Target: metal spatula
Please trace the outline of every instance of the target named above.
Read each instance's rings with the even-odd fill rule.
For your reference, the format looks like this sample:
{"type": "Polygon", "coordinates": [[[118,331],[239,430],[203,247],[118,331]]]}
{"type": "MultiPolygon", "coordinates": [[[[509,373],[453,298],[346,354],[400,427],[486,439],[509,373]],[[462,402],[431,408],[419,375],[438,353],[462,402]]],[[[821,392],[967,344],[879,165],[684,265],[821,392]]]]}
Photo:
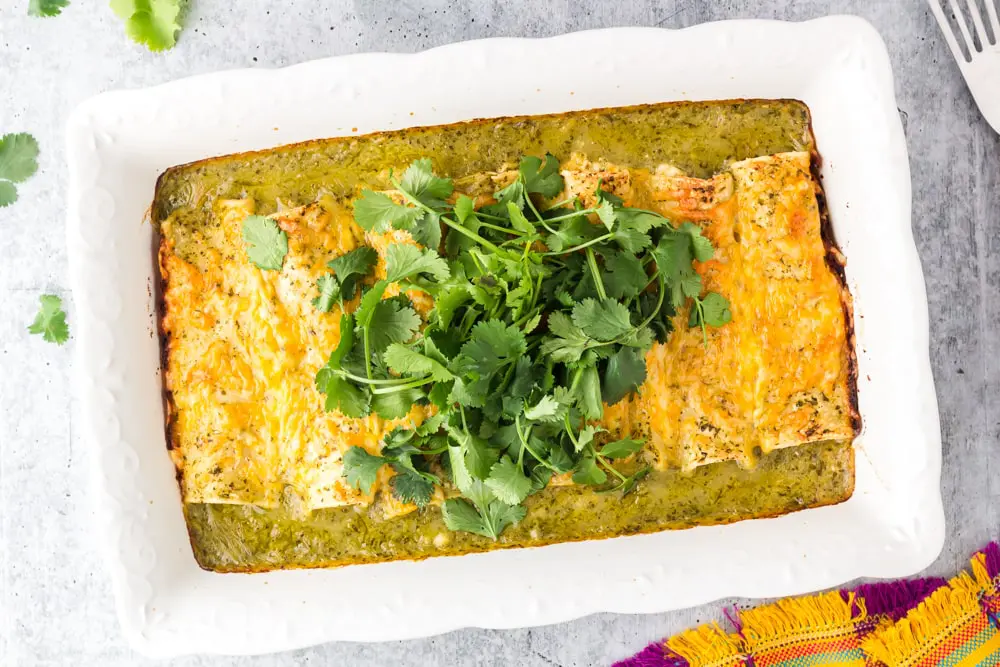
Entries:
{"type": "Polygon", "coordinates": [[[995,131],[1000,132],[1000,23],[996,4],[997,0],[929,0],[933,12],[955,57],[978,106],[995,131]],[[989,18],[989,32],[980,9],[980,3],[984,4],[989,18]],[[974,31],[971,33],[965,16],[971,17],[974,31]],[[948,14],[953,15],[953,21],[949,21],[948,14]],[[960,5],[964,5],[965,14],[960,5]]]}

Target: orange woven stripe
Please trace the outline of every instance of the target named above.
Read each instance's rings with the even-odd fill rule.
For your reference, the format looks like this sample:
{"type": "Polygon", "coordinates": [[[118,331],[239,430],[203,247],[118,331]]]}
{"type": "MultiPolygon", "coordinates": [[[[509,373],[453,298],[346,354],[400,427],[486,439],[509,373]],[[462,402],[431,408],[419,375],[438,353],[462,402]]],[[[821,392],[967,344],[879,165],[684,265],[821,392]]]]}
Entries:
{"type": "Polygon", "coordinates": [[[831,638],[818,638],[806,636],[790,641],[790,645],[764,650],[759,650],[754,653],[754,663],[762,667],[801,657],[824,653],[833,653],[858,649],[861,643],[855,636],[851,635],[831,638]]]}
{"type": "Polygon", "coordinates": [[[989,625],[988,617],[981,613],[975,613],[968,619],[957,625],[951,625],[948,629],[948,634],[943,636],[941,643],[936,646],[925,656],[915,663],[915,667],[934,667],[947,658],[975,637],[989,625]]]}

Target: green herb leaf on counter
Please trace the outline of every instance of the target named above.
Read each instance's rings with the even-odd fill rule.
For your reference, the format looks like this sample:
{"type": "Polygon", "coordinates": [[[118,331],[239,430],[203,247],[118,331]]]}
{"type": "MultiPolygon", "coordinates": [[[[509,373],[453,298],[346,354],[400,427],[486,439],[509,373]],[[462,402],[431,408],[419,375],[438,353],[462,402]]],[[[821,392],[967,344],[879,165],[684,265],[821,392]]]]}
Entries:
{"type": "Polygon", "coordinates": [[[285,257],[288,251],[288,242],[286,234],[272,218],[255,215],[250,215],[244,221],[242,229],[243,239],[247,246],[247,252],[249,260],[260,269],[277,271],[281,269],[285,257]]]}
{"type": "Polygon", "coordinates": [[[174,46],[181,27],[179,22],[182,0],[111,0],[110,5],[115,14],[124,21],[127,35],[134,41],[147,47],[152,51],[163,51],[174,46]]]}
{"type": "Polygon", "coordinates": [[[15,184],[23,182],[35,174],[38,168],[37,158],[39,153],[37,141],[28,133],[12,133],[0,137],[0,208],[7,206],[15,202],[17,198],[17,190],[15,184]]]}
{"type": "Polygon", "coordinates": [[[69,329],[66,319],[66,314],[62,308],[62,301],[60,297],[53,295],[41,295],[40,300],[40,309],[33,322],[28,328],[29,333],[43,336],[45,341],[62,345],[69,339],[69,329]]]}
{"type": "Polygon", "coordinates": [[[69,5],[69,0],[29,0],[28,11],[28,15],[36,17],[51,17],[58,16],[65,7],[69,5]]]}

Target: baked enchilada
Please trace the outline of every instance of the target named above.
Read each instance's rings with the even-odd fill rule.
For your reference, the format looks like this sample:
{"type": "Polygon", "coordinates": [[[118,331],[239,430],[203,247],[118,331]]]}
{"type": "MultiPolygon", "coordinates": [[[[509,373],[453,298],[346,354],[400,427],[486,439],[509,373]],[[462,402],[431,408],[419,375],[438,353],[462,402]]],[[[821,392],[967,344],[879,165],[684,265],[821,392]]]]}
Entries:
{"type": "Polygon", "coordinates": [[[222,572],[324,566],[458,553],[636,533],[773,515],[843,501],[853,492],[853,439],[858,430],[851,302],[815,175],[816,152],[805,106],[792,100],[668,104],[491,120],[320,141],[186,165],[169,170],[159,180],[153,210],[160,236],[161,304],[168,442],[177,472],[194,552],[201,566],[222,572]]]}

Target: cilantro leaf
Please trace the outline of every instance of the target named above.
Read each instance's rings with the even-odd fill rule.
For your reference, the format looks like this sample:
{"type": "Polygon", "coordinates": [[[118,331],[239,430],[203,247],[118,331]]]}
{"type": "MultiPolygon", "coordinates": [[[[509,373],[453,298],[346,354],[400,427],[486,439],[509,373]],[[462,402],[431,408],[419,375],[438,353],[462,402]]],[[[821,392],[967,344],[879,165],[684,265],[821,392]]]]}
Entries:
{"type": "Polygon", "coordinates": [[[619,231],[624,230],[633,231],[644,234],[655,228],[669,225],[669,220],[659,214],[639,209],[625,208],[616,209],[616,217],[619,223],[619,231]]]}
{"type": "Polygon", "coordinates": [[[327,274],[320,277],[317,282],[317,287],[320,295],[312,300],[312,305],[322,312],[330,312],[334,302],[340,297],[341,293],[340,285],[336,278],[332,275],[327,274]]]}
{"type": "Polygon", "coordinates": [[[133,40],[148,47],[151,51],[161,51],[173,47],[176,43],[176,37],[180,30],[179,17],[182,0],[111,0],[111,8],[125,23],[127,35],[133,40]]]}
{"type": "Polygon", "coordinates": [[[602,342],[611,341],[627,333],[633,329],[628,308],[619,301],[586,299],[574,307],[572,315],[573,323],[588,336],[602,342]]]}
{"type": "Polygon", "coordinates": [[[626,438],[607,443],[600,451],[601,456],[612,459],[624,458],[641,450],[643,446],[643,441],[626,438]]]}
{"type": "Polygon", "coordinates": [[[588,485],[597,485],[604,484],[607,480],[607,475],[605,471],[599,467],[594,456],[584,456],[578,463],[572,476],[572,481],[577,484],[588,485]]]}
{"type": "MultiPolygon", "coordinates": [[[[500,206],[501,210],[505,210],[507,205],[511,203],[515,204],[519,208],[523,208],[525,204],[525,191],[523,181],[520,174],[511,184],[494,193],[494,197],[500,206]]],[[[497,214],[503,214],[498,211],[497,214]]]]}
{"type": "Polygon", "coordinates": [[[17,133],[0,136],[0,208],[15,202],[17,198],[17,191],[14,184],[23,182],[32,176],[38,169],[37,159],[39,151],[37,141],[28,133],[17,133]]]}
{"type": "Polygon", "coordinates": [[[318,371],[315,379],[317,390],[326,395],[325,406],[326,411],[338,410],[347,417],[361,417],[368,414],[370,407],[370,394],[356,387],[339,374],[343,360],[352,350],[355,342],[354,331],[355,316],[343,314],[340,321],[340,340],[336,349],[332,352],[327,364],[318,371]]]}
{"type": "Polygon", "coordinates": [[[699,261],[704,262],[713,258],[714,250],[711,241],[702,235],[702,229],[698,226],[689,222],[685,222],[678,231],[688,234],[691,239],[693,253],[695,258],[699,261]]]}
{"type": "Polygon", "coordinates": [[[564,190],[564,181],[559,171],[559,162],[553,155],[546,153],[544,164],[540,158],[533,156],[526,156],[522,158],[519,168],[519,173],[524,183],[525,192],[538,194],[550,200],[564,190]]]}
{"type": "Polygon", "coordinates": [[[433,213],[425,212],[423,216],[418,216],[415,222],[409,229],[410,234],[417,243],[427,248],[437,249],[440,247],[442,238],[440,216],[438,213],[433,213]]]}
{"type": "Polygon", "coordinates": [[[488,531],[483,518],[475,507],[466,500],[459,498],[453,498],[445,501],[442,507],[442,513],[445,524],[449,530],[468,532],[488,537],[494,536],[488,531]]]}
{"type": "Polygon", "coordinates": [[[625,251],[633,254],[638,253],[652,245],[652,241],[648,234],[632,229],[624,229],[620,227],[614,232],[614,241],[625,251]]]}
{"type": "Polygon", "coordinates": [[[601,427],[596,427],[592,425],[586,425],[580,432],[577,437],[577,442],[575,446],[577,452],[581,451],[587,447],[592,442],[596,434],[605,430],[601,427]]]}
{"type": "Polygon", "coordinates": [[[524,334],[516,327],[512,325],[508,326],[498,320],[478,322],[472,330],[469,340],[462,346],[459,358],[455,362],[453,370],[471,380],[463,385],[473,404],[482,406],[487,396],[489,387],[495,373],[525,353],[527,346],[524,334]]]}
{"type": "Polygon", "coordinates": [[[450,326],[453,316],[460,307],[472,298],[468,289],[464,286],[448,286],[438,293],[435,303],[434,314],[440,324],[441,328],[446,329],[450,326]]]}
{"type": "Polygon", "coordinates": [[[701,301],[704,322],[709,325],[715,327],[719,327],[729,323],[732,319],[732,315],[729,302],[726,298],[717,293],[712,292],[707,294],[701,301]]]}
{"type": "Polygon", "coordinates": [[[28,11],[28,15],[36,17],[51,17],[58,16],[65,7],[69,4],[69,0],[29,0],[28,11]]]}
{"type": "Polygon", "coordinates": [[[465,499],[448,499],[441,508],[446,526],[451,530],[469,532],[496,540],[506,527],[523,519],[525,512],[524,506],[512,506],[495,499],[490,499],[491,494],[485,496],[479,494],[478,503],[474,498],[475,506],[465,499]]]}
{"type": "Polygon", "coordinates": [[[457,199],[454,209],[455,216],[457,217],[458,221],[464,225],[471,217],[475,216],[475,200],[472,198],[464,194],[460,194],[457,199]]]}
{"type": "Polygon", "coordinates": [[[17,191],[15,186],[12,182],[0,180],[0,208],[5,207],[15,202],[17,198],[17,191]]]}
{"type": "Polygon", "coordinates": [[[549,357],[554,361],[566,363],[578,361],[583,353],[593,341],[576,325],[570,317],[564,313],[558,311],[550,314],[548,321],[549,331],[553,336],[544,340],[541,346],[541,352],[549,357]]]}
{"type": "Polygon", "coordinates": [[[494,493],[499,500],[509,505],[518,505],[532,492],[532,484],[530,479],[526,476],[518,465],[512,461],[510,457],[505,456],[492,466],[489,476],[485,481],[486,486],[494,493]]]}
{"type": "Polygon", "coordinates": [[[421,249],[410,244],[396,243],[386,247],[386,282],[399,282],[416,276],[420,274],[430,274],[438,283],[447,280],[450,275],[450,270],[447,263],[435,250],[428,248],[421,249]]]}
{"type": "Polygon", "coordinates": [[[528,220],[520,208],[514,202],[508,202],[507,207],[512,227],[516,230],[528,234],[535,234],[535,227],[528,220]]]}
{"type": "Polygon", "coordinates": [[[633,253],[621,252],[613,252],[605,255],[605,271],[603,275],[604,286],[608,296],[614,299],[631,299],[638,295],[646,286],[649,281],[649,277],[644,270],[641,262],[633,253]]]}
{"type": "Polygon", "coordinates": [[[616,221],[616,215],[615,210],[611,203],[607,201],[604,201],[597,207],[596,212],[597,216],[604,225],[608,231],[611,231],[616,221]]]}
{"type": "Polygon", "coordinates": [[[369,328],[376,309],[379,305],[389,284],[388,281],[380,280],[374,284],[371,288],[364,292],[358,307],[354,314],[359,326],[366,329],[369,328]]]}
{"type": "Polygon", "coordinates": [[[393,343],[404,343],[410,341],[419,329],[420,319],[416,312],[410,307],[404,306],[396,299],[381,300],[374,308],[370,323],[366,326],[369,330],[369,341],[372,351],[380,355],[393,343]]]}
{"type": "Polygon", "coordinates": [[[414,404],[425,396],[419,388],[407,388],[381,394],[373,394],[371,398],[371,409],[383,419],[399,419],[405,417],[411,410],[414,404]]]}
{"type": "Polygon", "coordinates": [[[385,361],[389,368],[401,375],[431,375],[435,382],[446,382],[455,378],[452,374],[444,365],[433,359],[398,343],[389,344],[384,356],[385,361]]]}
{"type": "Polygon", "coordinates": [[[328,262],[327,266],[339,280],[343,300],[349,300],[354,298],[359,281],[371,273],[378,259],[378,255],[374,248],[366,246],[361,246],[328,262]]]}
{"type": "Polygon", "coordinates": [[[391,483],[393,494],[400,501],[414,504],[420,507],[425,507],[433,495],[434,489],[434,483],[414,469],[397,463],[392,466],[397,474],[392,478],[391,483]]]}
{"type": "Polygon", "coordinates": [[[242,229],[244,241],[247,245],[247,252],[249,260],[260,269],[267,270],[280,270],[288,250],[287,235],[273,219],[257,215],[250,215],[244,221],[242,229]]]}
{"type": "Polygon", "coordinates": [[[607,367],[604,374],[604,382],[602,388],[604,402],[609,405],[614,405],[636,389],[645,381],[646,375],[645,355],[640,349],[629,347],[625,347],[620,349],[608,359],[607,367]]]}
{"type": "Polygon", "coordinates": [[[39,298],[40,308],[32,324],[28,327],[28,331],[33,334],[42,335],[45,342],[53,342],[59,345],[63,344],[68,340],[69,330],[66,320],[66,314],[62,309],[62,301],[60,297],[53,295],[43,295],[39,298]]]}
{"type": "Polygon", "coordinates": [[[483,479],[487,478],[493,465],[497,461],[499,454],[497,450],[490,447],[484,439],[470,434],[465,434],[461,441],[465,452],[464,461],[468,471],[475,479],[483,479]]]}
{"type": "Polygon", "coordinates": [[[536,404],[525,409],[524,413],[525,419],[536,421],[560,421],[564,412],[563,407],[557,400],[550,395],[544,395],[536,404]]]}
{"type": "Polygon", "coordinates": [[[343,458],[343,475],[351,486],[360,490],[367,494],[371,492],[374,485],[377,480],[380,469],[389,461],[385,458],[371,454],[361,447],[353,446],[348,449],[343,458]]]}
{"type": "Polygon", "coordinates": [[[404,173],[400,181],[400,188],[429,207],[435,208],[445,205],[444,200],[451,196],[454,189],[452,180],[434,176],[432,163],[429,158],[422,158],[411,163],[404,173]]]}
{"type": "Polygon", "coordinates": [[[354,202],[354,220],[366,231],[385,232],[392,228],[401,229],[409,229],[422,212],[415,208],[397,203],[386,194],[365,189],[362,193],[362,197],[354,202]]]}

